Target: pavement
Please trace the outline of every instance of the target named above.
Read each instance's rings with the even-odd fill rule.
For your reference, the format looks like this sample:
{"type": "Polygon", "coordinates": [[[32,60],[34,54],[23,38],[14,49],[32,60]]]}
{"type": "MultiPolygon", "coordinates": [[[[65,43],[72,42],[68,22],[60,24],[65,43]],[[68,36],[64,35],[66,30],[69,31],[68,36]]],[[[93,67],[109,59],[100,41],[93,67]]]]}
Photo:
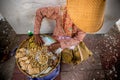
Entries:
{"type": "MultiPolygon", "coordinates": [[[[117,28],[118,27],[113,26],[111,30],[108,33],[104,34],[87,34],[87,35],[84,40],[85,43],[88,47],[93,53],[93,56],[92,56],[87,60],[83,62],[78,65],[62,64],[61,62],[61,70],[60,75],[55,79],[58,80],[120,80],[120,76],[117,74],[120,74],[120,37],[120,33],[117,28]]],[[[23,40],[27,38],[28,36],[24,34],[15,34],[14,30],[11,27],[6,21],[0,21],[0,46],[1,52],[0,50],[0,55],[4,53],[6,55],[10,55],[2,62],[1,60],[0,65],[0,80],[27,80],[27,78],[24,74],[20,72],[16,65],[15,60],[15,58],[13,54],[10,54],[15,47],[19,45],[22,41],[23,40]],[[2,51],[3,50],[5,51],[2,51]]]]}

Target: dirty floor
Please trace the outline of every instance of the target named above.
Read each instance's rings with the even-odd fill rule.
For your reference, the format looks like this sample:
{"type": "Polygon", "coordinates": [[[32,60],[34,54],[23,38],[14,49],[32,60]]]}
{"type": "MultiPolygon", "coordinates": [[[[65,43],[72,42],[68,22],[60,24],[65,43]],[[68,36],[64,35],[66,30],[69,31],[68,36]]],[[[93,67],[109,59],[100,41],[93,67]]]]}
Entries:
{"type": "MultiPolygon", "coordinates": [[[[84,40],[84,41],[88,47],[93,53],[93,56],[92,56],[87,60],[76,66],[73,65],[61,64],[61,71],[60,75],[55,79],[58,80],[120,80],[120,75],[117,74],[120,74],[120,33],[117,28],[118,27],[113,26],[111,30],[108,33],[104,34],[87,34],[87,35],[84,40]]],[[[0,56],[5,56],[5,59],[1,60],[0,63],[0,80],[27,80],[27,77],[20,72],[15,63],[15,61],[14,54],[12,53],[16,46],[18,46],[21,42],[23,40],[29,36],[23,34],[21,35],[15,34],[14,30],[11,27],[6,21],[0,21],[0,56]]]]}

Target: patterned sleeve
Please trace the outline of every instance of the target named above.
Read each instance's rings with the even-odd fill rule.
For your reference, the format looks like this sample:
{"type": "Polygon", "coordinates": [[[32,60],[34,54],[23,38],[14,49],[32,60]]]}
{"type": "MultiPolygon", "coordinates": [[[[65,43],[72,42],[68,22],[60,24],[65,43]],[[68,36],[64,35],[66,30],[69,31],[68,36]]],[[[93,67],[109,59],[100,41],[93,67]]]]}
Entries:
{"type": "Polygon", "coordinates": [[[66,48],[70,48],[71,46],[75,46],[79,44],[79,42],[83,41],[84,37],[85,37],[86,33],[80,30],[77,30],[75,35],[71,38],[69,39],[65,39],[60,41],[61,48],[64,48],[62,49],[66,48]]]}
{"type": "Polygon", "coordinates": [[[52,19],[56,20],[59,16],[59,7],[47,7],[43,8],[39,8],[36,12],[35,20],[34,27],[34,34],[39,34],[40,32],[40,28],[42,20],[44,17],[51,19],[52,19]]]}

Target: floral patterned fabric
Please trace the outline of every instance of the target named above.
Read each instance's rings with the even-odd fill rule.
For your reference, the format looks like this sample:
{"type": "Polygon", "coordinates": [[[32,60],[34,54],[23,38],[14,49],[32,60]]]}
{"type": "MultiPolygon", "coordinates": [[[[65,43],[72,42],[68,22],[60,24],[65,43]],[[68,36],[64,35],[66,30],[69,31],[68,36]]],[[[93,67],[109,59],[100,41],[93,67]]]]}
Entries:
{"type": "Polygon", "coordinates": [[[82,31],[75,26],[67,13],[66,8],[60,7],[44,7],[46,8],[41,8],[36,11],[35,23],[34,28],[34,32],[35,34],[39,34],[40,30],[40,26],[43,18],[45,17],[51,19],[56,20],[56,26],[54,30],[53,35],[55,38],[56,39],[60,42],[62,48],[69,48],[69,47],[77,45],[80,41],[82,41],[85,36],[86,33],[82,31]]]}

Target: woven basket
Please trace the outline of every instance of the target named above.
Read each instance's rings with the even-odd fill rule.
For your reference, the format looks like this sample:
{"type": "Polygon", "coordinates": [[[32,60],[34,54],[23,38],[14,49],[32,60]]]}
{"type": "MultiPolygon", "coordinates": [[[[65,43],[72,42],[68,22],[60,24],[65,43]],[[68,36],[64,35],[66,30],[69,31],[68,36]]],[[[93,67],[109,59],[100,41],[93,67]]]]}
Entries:
{"type": "Polygon", "coordinates": [[[106,0],[67,0],[67,9],[68,13],[70,16],[75,25],[81,29],[82,31],[90,33],[96,32],[102,27],[104,18],[104,12],[106,0]]]}
{"type": "MultiPolygon", "coordinates": [[[[21,72],[27,76],[34,78],[35,77],[42,77],[46,76],[54,71],[56,68],[60,63],[61,58],[61,54],[57,57],[59,57],[58,63],[56,65],[53,69],[48,72],[48,73],[36,76],[30,75],[28,73],[21,69],[20,65],[17,58],[16,57],[16,62],[18,67],[21,72]]],[[[31,37],[25,40],[21,43],[16,51],[16,52],[21,48],[25,47],[25,46],[28,42],[31,37]]]]}

